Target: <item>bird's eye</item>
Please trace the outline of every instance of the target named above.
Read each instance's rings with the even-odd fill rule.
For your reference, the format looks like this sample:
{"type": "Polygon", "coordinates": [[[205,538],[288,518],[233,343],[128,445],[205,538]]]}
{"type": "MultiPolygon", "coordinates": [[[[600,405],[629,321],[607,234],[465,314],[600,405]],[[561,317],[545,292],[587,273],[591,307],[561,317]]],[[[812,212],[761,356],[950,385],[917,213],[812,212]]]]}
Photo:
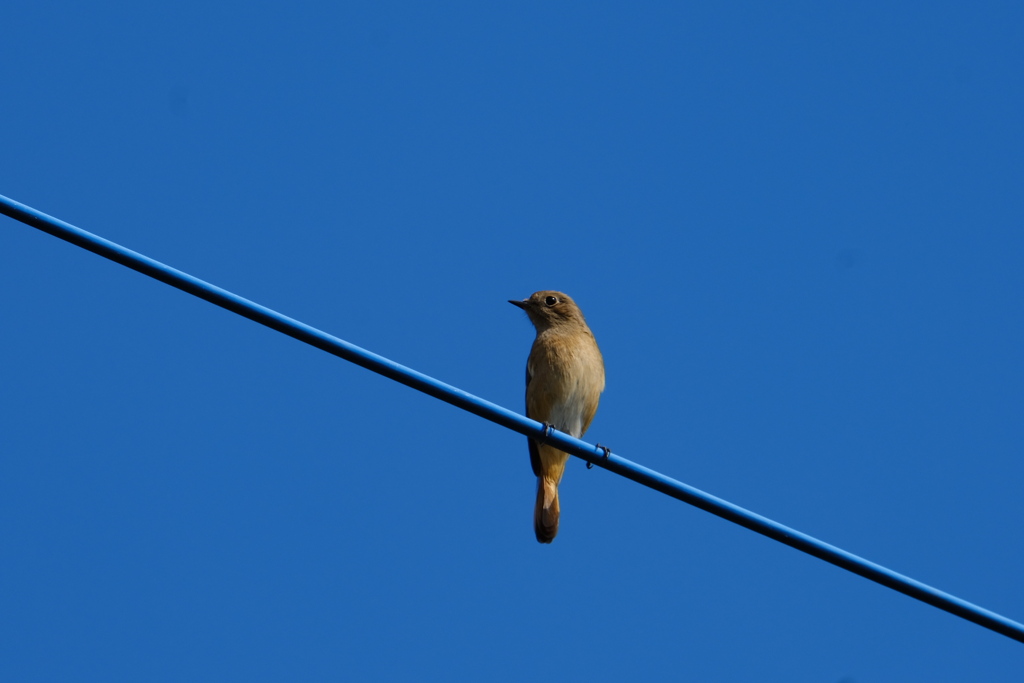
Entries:
{"type": "Polygon", "coordinates": [[[553,296],[549,296],[545,298],[545,302],[547,306],[552,306],[558,303],[558,299],[553,296]]]}

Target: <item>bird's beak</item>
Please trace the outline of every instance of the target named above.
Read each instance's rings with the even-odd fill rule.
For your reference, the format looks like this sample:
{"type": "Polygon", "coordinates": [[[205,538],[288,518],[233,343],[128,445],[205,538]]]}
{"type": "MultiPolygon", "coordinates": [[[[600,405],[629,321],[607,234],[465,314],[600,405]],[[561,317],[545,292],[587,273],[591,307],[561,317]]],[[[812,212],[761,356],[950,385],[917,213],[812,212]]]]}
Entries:
{"type": "Polygon", "coordinates": [[[510,303],[520,308],[525,310],[528,304],[528,300],[509,300],[509,304],[510,303]]]}

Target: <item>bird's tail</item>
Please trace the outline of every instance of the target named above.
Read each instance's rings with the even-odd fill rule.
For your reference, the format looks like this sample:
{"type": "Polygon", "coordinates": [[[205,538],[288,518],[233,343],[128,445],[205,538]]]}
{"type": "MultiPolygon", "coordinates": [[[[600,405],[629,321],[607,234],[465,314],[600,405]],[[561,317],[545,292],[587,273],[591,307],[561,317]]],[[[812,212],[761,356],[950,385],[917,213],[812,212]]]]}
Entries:
{"type": "Polygon", "coordinates": [[[534,517],[535,533],[538,543],[552,543],[558,531],[560,510],[559,503],[557,482],[541,475],[538,479],[537,497],[534,517]]]}

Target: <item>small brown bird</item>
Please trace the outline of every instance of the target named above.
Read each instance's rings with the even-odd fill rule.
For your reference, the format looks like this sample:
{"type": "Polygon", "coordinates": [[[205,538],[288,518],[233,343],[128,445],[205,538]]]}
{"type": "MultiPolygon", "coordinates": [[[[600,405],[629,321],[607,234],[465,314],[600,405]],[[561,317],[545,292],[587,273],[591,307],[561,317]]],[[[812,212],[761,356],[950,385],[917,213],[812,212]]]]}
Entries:
{"type": "MultiPolygon", "coordinates": [[[[537,291],[524,301],[509,300],[526,312],[536,329],[536,337],[528,357],[526,379],[526,416],[578,438],[586,432],[596,412],[605,381],[603,358],[580,309],[570,297],[558,291],[537,291]]],[[[558,489],[569,455],[552,447],[529,439],[531,464],[538,481],[534,520],[536,538],[541,543],[552,543],[558,531],[560,511],[558,489]]]]}

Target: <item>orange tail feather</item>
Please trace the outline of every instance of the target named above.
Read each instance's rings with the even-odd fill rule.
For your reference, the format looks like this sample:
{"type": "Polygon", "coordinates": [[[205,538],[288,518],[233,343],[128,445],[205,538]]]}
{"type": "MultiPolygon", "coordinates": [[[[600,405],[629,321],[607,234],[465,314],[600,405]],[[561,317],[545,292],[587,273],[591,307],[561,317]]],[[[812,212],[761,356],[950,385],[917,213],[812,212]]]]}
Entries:
{"type": "Polygon", "coordinates": [[[557,484],[543,476],[538,478],[537,500],[536,501],[534,519],[535,533],[538,543],[552,543],[558,532],[560,511],[557,484]]]}

